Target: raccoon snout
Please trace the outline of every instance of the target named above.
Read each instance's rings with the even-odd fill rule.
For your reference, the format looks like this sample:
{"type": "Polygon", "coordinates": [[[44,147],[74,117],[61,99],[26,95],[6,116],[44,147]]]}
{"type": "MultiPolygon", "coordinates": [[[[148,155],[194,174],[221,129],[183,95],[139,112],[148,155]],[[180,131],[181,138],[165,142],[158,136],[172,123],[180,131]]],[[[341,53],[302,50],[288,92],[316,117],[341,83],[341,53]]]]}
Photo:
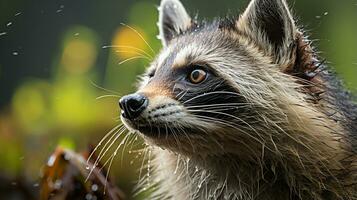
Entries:
{"type": "Polygon", "coordinates": [[[135,93],[136,94],[132,94],[122,97],[119,101],[119,105],[122,111],[121,115],[125,118],[129,119],[131,120],[136,118],[147,108],[148,104],[148,98],[141,94],[135,93]]]}

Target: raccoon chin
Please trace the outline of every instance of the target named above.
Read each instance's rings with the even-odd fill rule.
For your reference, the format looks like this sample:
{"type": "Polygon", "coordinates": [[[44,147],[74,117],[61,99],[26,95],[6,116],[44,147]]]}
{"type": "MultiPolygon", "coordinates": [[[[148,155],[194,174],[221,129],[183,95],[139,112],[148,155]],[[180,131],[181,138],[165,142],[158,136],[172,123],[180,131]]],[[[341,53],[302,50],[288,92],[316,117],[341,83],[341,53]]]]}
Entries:
{"type": "Polygon", "coordinates": [[[198,134],[199,130],[195,130],[194,128],[181,125],[177,123],[169,122],[154,122],[149,120],[131,121],[124,118],[122,120],[124,124],[130,131],[134,132],[138,132],[138,133],[150,138],[155,139],[168,139],[174,137],[183,137],[183,133],[186,133],[185,137],[188,137],[187,133],[190,133],[190,135],[194,134],[198,134]]]}

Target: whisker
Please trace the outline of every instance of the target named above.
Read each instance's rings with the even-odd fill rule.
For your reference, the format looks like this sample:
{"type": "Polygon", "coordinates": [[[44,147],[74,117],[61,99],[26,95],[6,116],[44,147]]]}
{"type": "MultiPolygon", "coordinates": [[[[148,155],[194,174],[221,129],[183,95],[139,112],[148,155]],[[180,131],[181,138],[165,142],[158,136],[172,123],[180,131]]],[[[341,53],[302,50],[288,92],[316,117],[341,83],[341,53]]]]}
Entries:
{"type": "Polygon", "coordinates": [[[122,61],[117,64],[120,65],[121,65],[129,61],[136,59],[146,59],[150,61],[151,60],[146,57],[142,56],[135,56],[130,58],[129,58],[122,61]]]}
{"type": "Polygon", "coordinates": [[[123,163],[124,153],[127,146],[128,146],[128,142],[129,143],[131,138],[134,138],[132,136],[134,135],[132,134],[129,132],[128,132],[127,136],[128,134],[128,136],[126,140],[124,141],[123,146],[121,157],[121,166],[123,163]]]}
{"type": "Polygon", "coordinates": [[[150,60],[151,59],[153,58],[151,57],[150,57],[140,52],[136,51],[131,51],[121,50],[117,50],[114,52],[121,53],[129,53],[138,55],[146,57],[150,60]]]}
{"type": "Polygon", "coordinates": [[[123,124],[120,124],[116,126],[107,133],[100,141],[96,146],[89,156],[87,160],[87,165],[88,165],[90,160],[96,151],[101,145],[106,138],[107,138],[114,132],[118,129],[123,127],[123,124]]]}
{"type": "Polygon", "coordinates": [[[96,100],[99,100],[105,98],[120,98],[120,96],[118,95],[104,95],[97,97],[96,100]]]}
{"type": "Polygon", "coordinates": [[[141,165],[139,172],[139,180],[141,180],[142,176],[141,178],[143,168],[145,161],[148,150],[148,149],[147,145],[144,149],[143,159],[141,165]]]}
{"type": "MultiPolygon", "coordinates": [[[[205,116],[195,116],[198,118],[209,123],[218,123],[225,126],[228,126],[241,132],[245,134],[253,139],[257,141],[261,144],[264,145],[264,143],[253,136],[251,135],[247,132],[237,127],[236,126],[236,125],[230,123],[230,122],[218,119],[205,116]]],[[[252,153],[255,153],[255,151],[250,148],[248,144],[242,143],[243,144],[249,149],[250,149],[252,153]]],[[[271,151],[273,150],[267,147],[265,147],[271,151]]]]}
{"type": "Polygon", "coordinates": [[[206,104],[202,105],[190,106],[186,106],[186,108],[199,108],[203,107],[201,108],[210,107],[214,107],[218,106],[216,107],[223,106],[238,106],[245,105],[243,106],[249,105],[253,105],[250,103],[222,103],[218,104],[206,104]]]}
{"type": "Polygon", "coordinates": [[[106,173],[105,182],[104,186],[104,190],[103,194],[105,195],[106,189],[107,186],[109,173],[114,159],[116,154],[114,154],[114,155],[110,160],[110,161],[107,172],[106,173]]]}
{"type": "Polygon", "coordinates": [[[181,97],[179,97],[178,101],[179,101],[186,95],[189,90],[188,88],[186,91],[186,93],[185,91],[181,97]]]}
{"type": "Polygon", "coordinates": [[[114,152],[102,167],[100,170],[102,170],[108,161],[110,160],[110,161],[107,172],[106,173],[106,179],[105,183],[104,190],[105,191],[107,183],[108,178],[110,171],[113,161],[116,156],[118,152],[118,151],[123,144],[124,142],[125,144],[126,139],[129,135],[128,133],[121,142],[116,148],[114,152]]]}
{"type": "MultiPolygon", "coordinates": [[[[135,137],[131,140],[129,145],[130,145],[129,151],[133,151],[133,148],[135,148],[139,145],[134,141],[137,141],[138,136],[136,134],[135,137]]],[[[136,149],[135,151],[137,151],[136,149]]]]}
{"type": "Polygon", "coordinates": [[[150,58],[153,59],[153,56],[150,54],[149,54],[145,51],[139,48],[127,45],[106,45],[102,47],[103,49],[112,48],[124,48],[136,50],[144,54],[150,58]]]}
{"type": "Polygon", "coordinates": [[[145,43],[150,49],[152,52],[152,53],[156,54],[156,53],[146,40],[144,38],[137,30],[130,26],[124,23],[119,23],[122,25],[127,27],[136,33],[145,43]]]}
{"type": "Polygon", "coordinates": [[[117,92],[116,91],[107,89],[98,85],[91,80],[90,79],[91,84],[96,87],[96,88],[101,89],[107,92],[112,93],[113,93],[120,96],[121,95],[117,92]]]}
{"type": "Polygon", "coordinates": [[[187,100],[184,102],[182,103],[185,104],[189,102],[198,98],[200,98],[208,95],[219,94],[229,94],[237,96],[241,96],[237,93],[226,91],[213,91],[215,92],[210,92],[201,94],[193,97],[192,98],[187,100]]]}
{"type": "Polygon", "coordinates": [[[209,117],[208,116],[194,115],[198,118],[203,119],[207,119],[212,120],[209,122],[214,123],[219,123],[223,125],[228,126],[241,132],[245,134],[256,141],[262,144],[264,144],[261,142],[265,140],[260,140],[252,135],[246,131],[243,130],[241,126],[238,129],[237,124],[232,124],[232,122],[227,121],[220,119],[209,117]]]}
{"type": "MultiPolygon", "coordinates": [[[[124,127],[125,128],[121,130],[120,133],[116,134],[115,138],[113,139],[109,146],[107,146],[105,150],[100,157],[99,155],[97,160],[100,161],[101,161],[104,156],[105,156],[112,146],[116,141],[127,129],[124,127]]],[[[104,146],[103,150],[105,148],[104,146]]]]}
{"type": "MultiPolygon", "coordinates": [[[[222,112],[213,111],[205,110],[198,110],[196,111],[198,112],[202,112],[215,114],[224,115],[230,117],[239,121],[245,124],[246,125],[252,130],[259,136],[261,135],[248,123],[244,120],[236,116],[222,112]]],[[[189,111],[193,111],[195,112],[196,110],[191,110],[189,111]]],[[[262,137],[261,139],[263,139],[262,137]]]]}
{"type": "Polygon", "coordinates": [[[99,153],[99,154],[94,163],[93,162],[93,166],[90,171],[86,179],[86,181],[88,180],[93,171],[97,166],[99,162],[104,156],[108,150],[113,144],[116,140],[126,129],[126,128],[122,126],[113,134],[105,144],[104,146],[99,153]],[[111,141],[112,141],[108,148],[107,149],[107,147],[110,142],[111,141]],[[113,139],[114,137],[114,141],[113,139]]]}
{"type": "Polygon", "coordinates": [[[170,127],[169,126],[170,132],[171,132],[176,143],[176,146],[178,146],[179,150],[182,151],[181,144],[178,138],[179,138],[179,133],[178,135],[176,131],[175,130],[177,129],[170,127]]]}
{"type": "Polygon", "coordinates": [[[195,152],[195,149],[192,141],[191,140],[191,139],[187,133],[186,132],[181,125],[178,125],[178,127],[184,134],[188,140],[192,148],[193,152],[195,152]]]}
{"type": "Polygon", "coordinates": [[[120,142],[115,149],[112,155],[106,160],[102,166],[101,165],[100,171],[103,170],[106,165],[107,165],[111,158],[117,155],[117,153],[121,146],[124,146],[122,145],[126,142],[126,138],[128,138],[129,134],[127,134],[120,142]]]}

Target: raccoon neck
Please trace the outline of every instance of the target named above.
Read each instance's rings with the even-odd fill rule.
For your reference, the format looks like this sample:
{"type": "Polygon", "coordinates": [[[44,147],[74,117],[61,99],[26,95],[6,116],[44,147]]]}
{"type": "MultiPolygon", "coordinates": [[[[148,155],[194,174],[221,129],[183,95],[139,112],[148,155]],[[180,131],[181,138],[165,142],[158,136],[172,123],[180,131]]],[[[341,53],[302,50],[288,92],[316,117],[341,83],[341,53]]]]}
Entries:
{"type": "MultiPolygon", "coordinates": [[[[331,185],[318,181],[318,176],[310,180],[305,179],[306,183],[301,182],[301,176],[305,176],[301,170],[296,170],[293,166],[285,165],[272,161],[259,165],[241,160],[233,155],[227,155],[219,157],[212,157],[204,160],[189,159],[163,150],[159,150],[155,153],[159,158],[156,163],[156,179],[159,183],[158,190],[152,195],[159,199],[210,199],[214,200],[218,199],[257,200],[263,199],[268,200],[305,199],[316,199],[320,200],[328,198],[335,199],[342,199],[347,197],[335,190],[327,190],[331,185]],[[325,192],[319,188],[325,186],[325,192]],[[310,181],[315,179],[316,183],[310,183],[310,181]]],[[[332,187],[336,188],[336,184],[332,187]]],[[[355,191],[352,188],[351,192],[355,191]]]]}
{"type": "Polygon", "coordinates": [[[208,157],[204,159],[198,158],[186,158],[176,154],[161,150],[157,150],[156,153],[157,158],[156,163],[157,167],[156,174],[157,181],[159,181],[160,185],[154,196],[158,197],[158,199],[210,199],[214,200],[219,199],[272,199],[276,200],[281,199],[289,199],[290,190],[288,186],[278,177],[282,176],[282,169],[276,168],[265,171],[267,167],[258,165],[244,161],[233,155],[224,155],[217,157],[208,157]],[[279,184],[279,187],[274,187],[275,184],[279,184]],[[278,192],[279,197],[275,196],[278,192]]]}

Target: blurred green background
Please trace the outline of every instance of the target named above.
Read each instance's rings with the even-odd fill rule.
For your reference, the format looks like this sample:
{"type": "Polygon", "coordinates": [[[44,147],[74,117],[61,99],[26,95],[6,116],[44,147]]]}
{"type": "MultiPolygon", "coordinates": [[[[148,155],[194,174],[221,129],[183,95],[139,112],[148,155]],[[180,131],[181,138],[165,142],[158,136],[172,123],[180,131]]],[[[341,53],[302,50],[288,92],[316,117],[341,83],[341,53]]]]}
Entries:
{"type": "MultiPolygon", "coordinates": [[[[104,1],[88,0],[33,0],[0,0],[0,178],[8,181],[0,181],[0,193],[11,191],[11,187],[17,187],[18,181],[24,179],[31,183],[34,192],[38,191],[38,179],[44,163],[58,145],[78,151],[87,150],[89,145],[96,145],[103,136],[113,127],[119,123],[118,98],[134,90],[137,75],[142,73],[149,62],[145,54],[155,55],[136,32],[120,23],[124,23],[137,30],[157,53],[160,48],[160,42],[156,37],[158,30],[156,26],[158,0],[108,0],[104,1]],[[125,64],[119,64],[126,60],[125,64]]],[[[298,24],[305,29],[317,48],[344,81],[352,91],[357,91],[357,0],[337,0],[300,0],[289,2],[294,11],[298,24]]],[[[115,183],[129,195],[130,199],[140,199],[131,197],[130,193],[138,178],[137,172],[141,164],[141,157],[127,149],[114,162],[109,175],[114,178],[115,183]]],[[[225,16],[226,12],[239,13],[248,5],[248,0],[231,0],[217,1],[197,0],[181,0],[192,15],[198,14],[199,19],[211,19],[215,16],[225,16]]],[[[12,199],[22,199],[14,194],[12,199]]],[[[139,148],[142,141],[136,141],[139,148]]]]}

